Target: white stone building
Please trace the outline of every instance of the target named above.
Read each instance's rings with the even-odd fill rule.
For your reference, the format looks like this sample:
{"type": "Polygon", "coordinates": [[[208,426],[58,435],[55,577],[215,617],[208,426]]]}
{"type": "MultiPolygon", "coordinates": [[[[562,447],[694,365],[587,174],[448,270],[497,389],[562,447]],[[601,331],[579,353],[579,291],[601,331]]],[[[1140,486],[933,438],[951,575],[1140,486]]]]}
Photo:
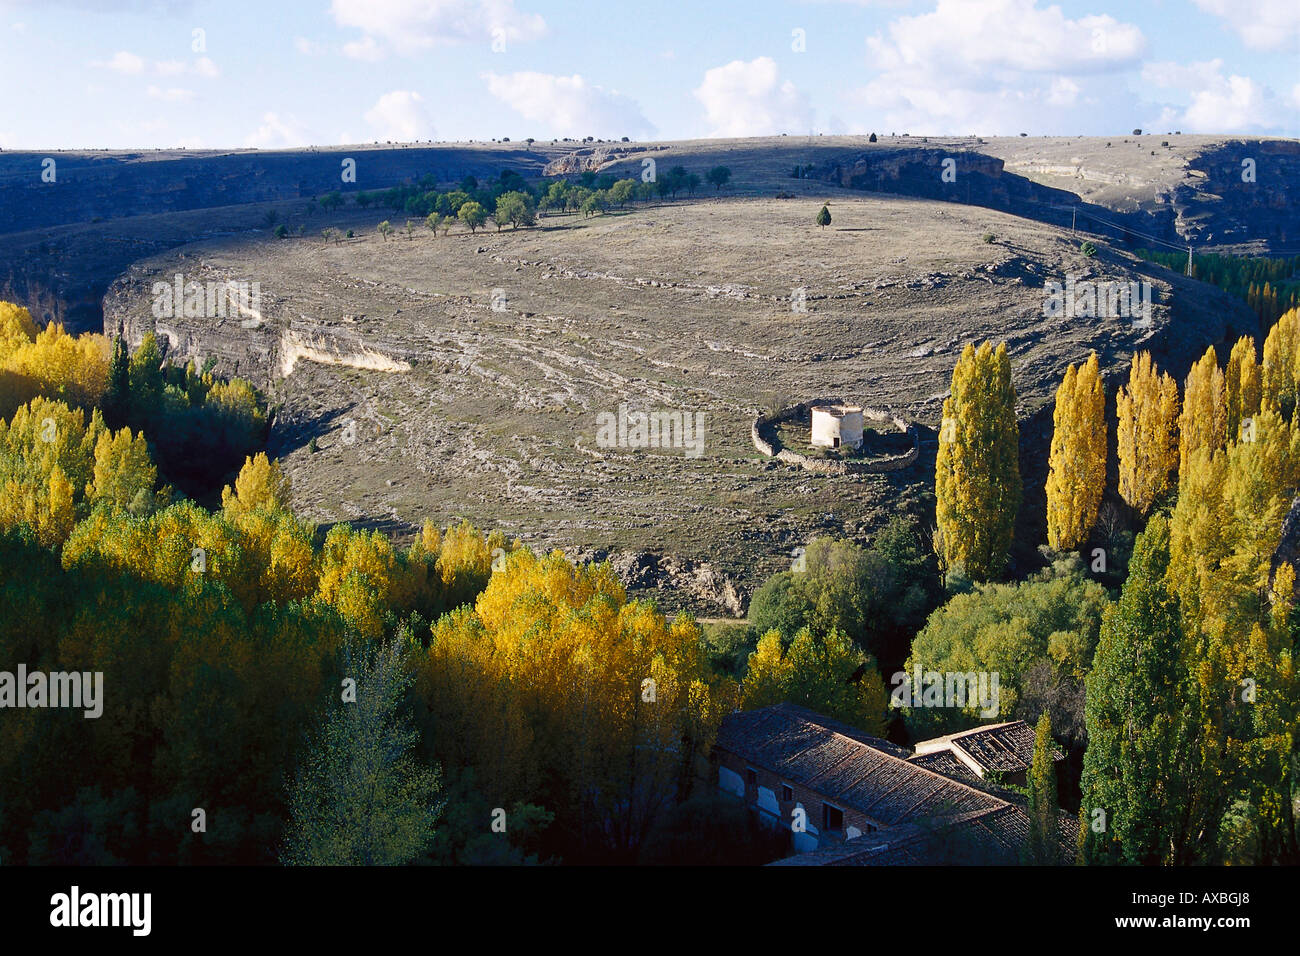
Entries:
{"type": "Polygon", "coordinates": [[[859,405],[814,405],[811,410],[811,444],[817,447],[858,449],[863,443],[863,408],[859,405]]]}

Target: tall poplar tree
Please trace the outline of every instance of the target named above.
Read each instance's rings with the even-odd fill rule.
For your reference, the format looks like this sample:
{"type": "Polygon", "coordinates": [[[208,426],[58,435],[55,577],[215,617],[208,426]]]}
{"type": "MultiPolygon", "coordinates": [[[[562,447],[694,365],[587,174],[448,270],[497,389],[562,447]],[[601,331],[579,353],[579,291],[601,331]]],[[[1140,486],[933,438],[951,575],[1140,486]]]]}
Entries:
{"type": "Polygon", "coordinates": [[[1138,537],[1120,600],[1107,611],[1086,686],[1085,720],[1088,736],[1082,776],[1081,816],[1084,860],[1089,863],[1156,865],[1193,862],[1198,851],[1192,838],[1200,821],[1195,814],[1200,793],[1214,782],[1196,772],[1198,722],[1194,708],[1196,698],[1186,666],[1179,603],[1165,583],[1170,543],[1169,519],[1157,513],[1138,537]]]}
{"type": "Polygon", "coordinates": [[[1120,389],[1117,398],[1117,452],[1120,496],[1141,515],[1145,515],[1157,499],[1170,488],[1172,472],[1178,467],[1177,428],[1180,404],[1177,385],[1171,376],[1157,371],[1148,352],[1133,355],[1128,383],[1120,389]]]}
{"type": "Polygon", "coordinates": [[[1052,735],[1050,715],[1045,709],[1037,722],[1034,750],[1028,777],[1028,791],[1029,833],[1025,851],[1025,862],[1032,865],[1055,865],[1060,862],[1059,831],[1057,822],[1058,800],[1054,761],[1055,747],[1052,735]]]}
{"type": "Polygon", "coordinates": [[[1212,345],[1190,371],[1185,385],[1182,413],[1180,417],[1180,488],[1187,471],[1189,459],[1198,450],[1207,449],[1211,452],[1224,447],[1227,436],[1227,409],[1224,376],[1218,365],[1215,349],[1212,345]]]}
{"type": "Polygon", "coordinates": [[[1229,441],[1253,440],[1254,430],[1254,419],[1260,409],[1262,391],[1260,368],[1257,362],[1254,338],[1243,336],[1233,345],[1225,375],[1226,401],[1227,405],[1226,436],[1229,441]]]}
{"type": "Polygon", "coordinates": [[[1292,414],[1296,405],[1297,351],[1300,346],[1300,310],[1292,309],[1280,316],[1266,337],[1263,352],[1262,379],[1262,390],[1264,399],[1274,404],[1289,418],[1292,414]]]}
{"type": "Polygon", "coordinates": [[[1096,521],[1105,486],[1107,451],[1104,389],[1096,355],[1094,351],[1080,367],[1070,365],[1056,395],[1053,438],[1051,443],[1049,473],[1046,484],[1048,536],[1049,545],[1056,550],[1073,550],[1086,539],[1096,521]]]}
{"type": "Polygon", "coordinates": [[[109,367],[108,388],[103,401],[103,412],[107,423],[112,427],[120,427],[125,421],[129,410],[130,390],[130,357],[123,337],[119,336],[114,339],[109,367]]]}
{"type": "Polygon", "coordinates": [[[1016,395],[1011,379],[1010,362],[1004,342],[996,348],[986,341],[978,349],[968,344],[954,370],[950,397],[944,403],[936,467],[936,516],[944,568],[960,568],[973,580],[986,580],[999,574],[1004,568],[1022,492],[1018,455],[1018,426],[1015,414],[1016,395]]]}
{"type": "Polygon", "coordinates": [[[396,641],[355,655],[349,647],[344,659],[344,675],[355,680],[353,698],[345,690],[322,716],[322,723],[290,789],[290,819],[281,861],[290,865],[399,865],[413,862],[429,849],[443,805],[439,770],[421,765],[412,752],[420,736],[402,712],[403,701],[414,678],[407,668],[404,644],[410,635],[399,635],[396,641]]]}

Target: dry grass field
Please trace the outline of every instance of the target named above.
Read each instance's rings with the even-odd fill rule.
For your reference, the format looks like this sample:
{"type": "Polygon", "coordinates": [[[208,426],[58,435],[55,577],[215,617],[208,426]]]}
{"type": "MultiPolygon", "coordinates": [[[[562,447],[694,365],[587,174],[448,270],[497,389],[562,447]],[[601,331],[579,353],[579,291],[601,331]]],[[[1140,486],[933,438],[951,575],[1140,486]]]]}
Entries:
{"type": "Polygon", "coordinates": [[[423,227],[384,241],[373,228],[385,212],[350,210],[335,220],[358,237],[340,242],[213,239],[139,263],[109,297],[107,322],[148,323],[149,287],[177,272],[260,281],[265,325],[190,321],[182,349],[202,360],[218,340],[226,354],[265,345],[268,357],[243,363],[239,374],[264,374],[278,413],[271,444],[293,478],[296,510],[320,522],[351,521],[406,535],[428,517],[443,524],[462,517],[574,556],[611,555],[633,586],[682,588],[703,608],[735,614],[747,593],[817,532],[865,536],[889,514],[908,508],[923,513],[932,478],[932,442],[916,465],[894,475],[816,476],[764,459],[749,442],[753,415],[769,406],[833,394],[894,411],[933,438],[954,362],[965,344],[992,338],[1010,347],[1024,421],[1049,402],[1065,366],[1096,348],[1109,371],[1125,367],[1134,348],[1151,347],[1175,364],[1184,363],[1244,311],[1213,291],[1112,249],[1086,260],[1069,232],[977,207],[821,189],[816,199],[696,198],[593,217],[545,217],[536,229],[434,235],[423,227]],[[1155,329],[1136,329],[1127,319],[1044,318],[1044,281],[1067,277],[1151,280],[1156,288],[1155,329]],[[600,447],[598,418],[621,407],[702,415],[705,444],[697,457],[684,448],[600,447]],[[296,342],[330,342],[334,352],[298,360],[283,378],[286,333],[296,342]],[[391,372],[358,366],[362,347],[410,368],[391,372]],[[812,223],[822,199],[830,199],[833,223],[823,231],[812,223]]]}

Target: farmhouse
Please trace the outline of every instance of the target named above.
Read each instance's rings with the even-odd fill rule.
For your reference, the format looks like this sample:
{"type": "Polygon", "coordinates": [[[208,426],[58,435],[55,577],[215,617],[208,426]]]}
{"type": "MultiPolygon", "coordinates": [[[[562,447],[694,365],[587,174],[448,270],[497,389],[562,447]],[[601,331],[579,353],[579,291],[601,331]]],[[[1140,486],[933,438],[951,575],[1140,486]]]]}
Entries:
{"type": "Polygon", "coordinates": [[[836,448],[860,448],[863,442],[863,407],[855,405],[830,404],[826,405],[814,405],[811,409],[811,444],[817,447],[836,448]]]}
{"type": "MultiPolygon", "coordinates": [[[[922,756],[803,708],[787,703],[731,714],[724,719],[713,754],[719,788],[739,798],[772,824],[791,829],[797,855],[784,863],[804,865],[870,865],[916,863],[1015,863],[1029,835],[1029,817],[1023,804],[1013,793],[988,785],[963,764],[948,773],[924,764],[943,749],[922,756]]],[[[1077,821],[1061,812],[1057,820],[1062,863],[1072,862],[1077,821]]]]}

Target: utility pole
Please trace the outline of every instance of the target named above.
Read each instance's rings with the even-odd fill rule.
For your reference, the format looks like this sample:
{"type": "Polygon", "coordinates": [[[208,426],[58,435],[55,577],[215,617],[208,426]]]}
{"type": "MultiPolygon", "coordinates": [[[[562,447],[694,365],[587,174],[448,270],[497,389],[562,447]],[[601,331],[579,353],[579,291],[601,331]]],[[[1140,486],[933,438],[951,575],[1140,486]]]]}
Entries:
{"type": "Polygon", "coordinates": [[[1192,248],[1189,244],[1188,249],[1188,256],[1185,274],[1190,277],[1193,272],[1193,261],[1192,248]]]}
{"type": "Polygon", "coordinates": [[[1077,205],[1072,208],[1072,224],[1071,226],[1072,236],[1076,235],[1075,228],[1076,223],[1077,205]]]}

